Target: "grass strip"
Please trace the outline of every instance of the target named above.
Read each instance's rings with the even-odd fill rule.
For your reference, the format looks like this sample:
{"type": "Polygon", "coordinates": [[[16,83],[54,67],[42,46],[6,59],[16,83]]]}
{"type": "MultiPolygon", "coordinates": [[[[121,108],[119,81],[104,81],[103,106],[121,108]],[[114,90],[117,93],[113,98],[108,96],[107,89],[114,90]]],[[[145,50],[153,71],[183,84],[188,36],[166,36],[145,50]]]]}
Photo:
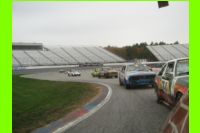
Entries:
{"type": "Polygon", "coordinates": [[[13,110],[13,133],[24,133],[29,132],[37,128],[45,125],[60,118],[75,109],[86,103],[98,93],[98,88],[96,85],[87,83],[63,82],[59,81],[50,81],[31,79],[25,78],[15,75],[13,78],[13,86],[12,90],[13,96],[12,102],[13,110]]]}

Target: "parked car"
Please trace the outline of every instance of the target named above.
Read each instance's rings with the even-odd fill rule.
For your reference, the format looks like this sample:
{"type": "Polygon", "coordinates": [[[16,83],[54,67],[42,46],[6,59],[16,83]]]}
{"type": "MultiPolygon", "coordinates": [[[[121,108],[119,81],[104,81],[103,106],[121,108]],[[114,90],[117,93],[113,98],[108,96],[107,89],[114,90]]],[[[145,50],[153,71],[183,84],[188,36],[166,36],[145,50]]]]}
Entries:
{"type": "Polygon", "coordinates": [[[154,79],[156,75],[156,73],[151,71],[148,67],[142,64],[126,64],[128,65],[124,65],[119,73],[119,84],[122,85],[123,85],[128,89],[135,86],[142,85],[149,85],[153,86],[154,82],[154,79]]]}
{"type": "Polygon", "coordinates": [[[155,89],[157,96],[157,102],[160,103],[163,101],[164,101],[173,106],[175,105],[182,95],[186,93],[188,90],[188,80],[189,76],[188,63],[188,58],[181,58],[177,59],[171,60],[165,63],[161,70],[158,74],[155,79],[155,89]]]}
{"type": "Polygon", "coordinates": [[[189,98],[188,93],[184,94],[183,96],[177,104],[172,110],[166,120],[160,132],[163,133],[175,133],[173,132],[182,133],[188,133],[189,131],[189,98]]]}
{"type": "Polygon", "coordinates": [[[95,68],[94,71],[92,71],[91,75],[94,77],[98,77],[100,73],[100,69],[99,68],[95,68]]]}
{"type": "Polygon", "coordinates": [[[81,73],[75,70],[69,70],[71,71],[67,71],[67,75],[70,76],[81,76],[81,73]]]}
{"type": "Polygon", "coordinates": [[[107,78],[116,77],[117,79],[118,75],[118,71],[117,71],[114,69],[110,67],[102,67],[100,70],[99,74],[98,75],[99,78],[103,77],[107,78]]]}

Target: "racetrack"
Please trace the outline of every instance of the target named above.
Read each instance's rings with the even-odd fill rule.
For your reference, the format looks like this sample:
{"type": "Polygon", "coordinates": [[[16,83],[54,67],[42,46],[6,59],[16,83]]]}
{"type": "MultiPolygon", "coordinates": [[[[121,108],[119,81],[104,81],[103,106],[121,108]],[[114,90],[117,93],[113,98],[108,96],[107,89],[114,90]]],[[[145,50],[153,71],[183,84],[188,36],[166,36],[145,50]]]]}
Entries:
{"type": "Polygon", "coordinates": [[[118,78],[108,79],[103,79],[93,78],[91,75],[91,70],[81,70],[81,77],[69,77],[63,73],[53,72],[49,72],[34,74],[26,75],[25,77],[40,79],[54,80],[63,81],[88,81],[101,82],[109,85],[112,89],[112,95],[109,101],[99,110],[91,116],[73,127],[64,132],[68,133],[159,133],[159,130],[163,124],[166,118],[170,111],[166,106],[157,104],[156,101],[156,96],[153,88],[138,88],[127,90],[123,86],[119,86],[118,78]]]}

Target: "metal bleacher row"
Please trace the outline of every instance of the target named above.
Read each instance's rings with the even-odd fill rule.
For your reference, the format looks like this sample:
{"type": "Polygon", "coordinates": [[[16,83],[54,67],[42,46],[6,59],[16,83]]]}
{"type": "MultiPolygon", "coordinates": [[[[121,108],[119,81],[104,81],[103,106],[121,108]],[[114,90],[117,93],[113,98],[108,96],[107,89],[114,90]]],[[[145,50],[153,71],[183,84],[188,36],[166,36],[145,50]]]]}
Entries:
{"type": "Polygon", "coordinates": [[[173,59],[179,58],[188,57],[188,45],[186,44],[174,44],[172,45],[161,45],[151,46],[147,46],[147,47],[154,55],[159,61],[167,61],[173,59]]]}
{"type": "Polygon", "coordinates": [[[125,60],[111,53],[100,47],[47,47],[43,50],[27,50],[23,49],[21,50],[17,49],[12,51],[12,65],[15,67],[20,67],[39,66],[43,66],[62,65],[72,65],[76,64],[93,63],[109,63],[124,62],[125,60]]]}

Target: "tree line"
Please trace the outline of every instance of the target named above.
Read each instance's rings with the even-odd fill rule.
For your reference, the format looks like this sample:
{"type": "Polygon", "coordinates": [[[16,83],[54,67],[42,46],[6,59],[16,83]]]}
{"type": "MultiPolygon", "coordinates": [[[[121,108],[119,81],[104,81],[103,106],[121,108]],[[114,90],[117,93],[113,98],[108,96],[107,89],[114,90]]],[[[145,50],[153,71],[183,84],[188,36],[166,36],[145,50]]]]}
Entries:
{"type": "Polygon", "coordinates": [[[156,57],[150,52],[146,46],[147,46],[151,45],[149,46],[164,45],[168,45],[179,44],[179,42],[177,41],[173,43],[166,43],[162,41],[160,42],[152,42],[149,44],[145,42],[137,43],[130,46],[117,47],[108,45],[105,49],[125,59],[129,61],[136,59],[147,59],[149,61],[157,61],[156,57]]]}

